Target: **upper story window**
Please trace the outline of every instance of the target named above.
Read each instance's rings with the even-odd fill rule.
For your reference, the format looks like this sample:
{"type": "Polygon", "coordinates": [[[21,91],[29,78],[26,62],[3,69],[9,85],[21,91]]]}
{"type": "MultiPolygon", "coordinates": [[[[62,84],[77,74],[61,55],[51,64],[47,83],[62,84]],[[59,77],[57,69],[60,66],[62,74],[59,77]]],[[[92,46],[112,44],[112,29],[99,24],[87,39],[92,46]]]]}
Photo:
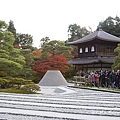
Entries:
{"type": "Polygon", "coordinates": [[[82,49],[81,47],[79,53],[82,53],[83,52],[82,49]]]}
{"type": "Polygon", "coordinates": [[[94,52],[95,51],[95,47],[93,45],[91,48],[91,52],[94,52]]]}
{"type": "Polygon", "coordinates": [[[86,47],[85,50],[85,52],[88,52],[88,47],[86,47]]]}

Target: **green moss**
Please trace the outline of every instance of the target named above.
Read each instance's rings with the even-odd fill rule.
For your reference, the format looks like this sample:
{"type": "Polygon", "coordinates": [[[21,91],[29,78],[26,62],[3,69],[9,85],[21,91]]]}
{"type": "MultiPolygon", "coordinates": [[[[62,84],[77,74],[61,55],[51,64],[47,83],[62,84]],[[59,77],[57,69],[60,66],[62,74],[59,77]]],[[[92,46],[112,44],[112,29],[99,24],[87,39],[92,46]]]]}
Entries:
{"type": "Polygon", "coordinates": [[[0,92],[10,93],[14,93],[25,94],[37,94],[39,93],[29,92],[19,89],[0,89],[0,92]]]}

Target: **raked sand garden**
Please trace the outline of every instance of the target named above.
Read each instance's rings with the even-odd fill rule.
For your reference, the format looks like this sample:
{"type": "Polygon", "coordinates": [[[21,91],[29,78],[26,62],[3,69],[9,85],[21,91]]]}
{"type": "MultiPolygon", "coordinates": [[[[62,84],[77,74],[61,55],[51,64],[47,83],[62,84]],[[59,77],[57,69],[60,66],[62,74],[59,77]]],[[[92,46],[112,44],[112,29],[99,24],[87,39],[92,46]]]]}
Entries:
{"type": "Polygon", "coordinates": [[[120,94],[107,92],[97,91],[85,89],[76,88],[60,86],[56,87],[48,86],[50,87],[41,87],[41,90],[42,94],[16,94],[4,93],[0,93],[0,120],[97,120],[119,120],[120,118],[120,94]]]}

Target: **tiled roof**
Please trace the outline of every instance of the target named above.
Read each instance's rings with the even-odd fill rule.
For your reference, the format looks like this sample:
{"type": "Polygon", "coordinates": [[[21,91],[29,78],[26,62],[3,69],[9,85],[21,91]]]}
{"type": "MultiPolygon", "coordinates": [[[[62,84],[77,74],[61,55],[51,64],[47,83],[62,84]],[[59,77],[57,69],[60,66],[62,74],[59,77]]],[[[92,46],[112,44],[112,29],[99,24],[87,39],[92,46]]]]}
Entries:
{"type": "Polygon", "coordinates": [[[68,60],[68,64],[75,64],[73,65],[77,64],[75,65],[80,64],[78,65],[82,64],[80,65],[86,64],[99,63],[108,63],[113,64],[114,61],[113,58],[75,58],[77,59],[73,59],[69,61],[68,60]]]}
{"type": "Polygon", "coordinates": [[[101,40],[113,42],[120,42],[120,38],[110,34],[106,32],[101,29],[100,30],[96,30],[96,31],[82,38],[72,42],[69,42],[66,44],[71,45],[87,42],[93,40],[96,38],[97,40],[97,38],[101,40]]]}

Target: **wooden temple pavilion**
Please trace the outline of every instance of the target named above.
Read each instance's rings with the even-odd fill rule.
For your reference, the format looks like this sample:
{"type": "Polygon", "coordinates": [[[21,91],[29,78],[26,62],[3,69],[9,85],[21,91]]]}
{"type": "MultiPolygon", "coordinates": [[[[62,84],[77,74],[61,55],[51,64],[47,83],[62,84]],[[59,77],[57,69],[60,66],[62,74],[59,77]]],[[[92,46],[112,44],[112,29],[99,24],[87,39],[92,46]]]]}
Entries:
{"type": "Polygon", "coordinates": [[[77,49],[77,55],[73,57],[75,58],[71,60],[67,63],[75,65],[76,69],[79,70],[89,71],[94,70],[98,70],[102,69],[103,70],[107,70],[111,69],[111,65],[114,63],[114,59],[115,55],[114,50],[120,42],[120,38],[119,38],[108,33],[99,28],[96,31],[82,38],[72,42],[68,42],[67,44],[75,47],[76,45],[77,49]]]}

